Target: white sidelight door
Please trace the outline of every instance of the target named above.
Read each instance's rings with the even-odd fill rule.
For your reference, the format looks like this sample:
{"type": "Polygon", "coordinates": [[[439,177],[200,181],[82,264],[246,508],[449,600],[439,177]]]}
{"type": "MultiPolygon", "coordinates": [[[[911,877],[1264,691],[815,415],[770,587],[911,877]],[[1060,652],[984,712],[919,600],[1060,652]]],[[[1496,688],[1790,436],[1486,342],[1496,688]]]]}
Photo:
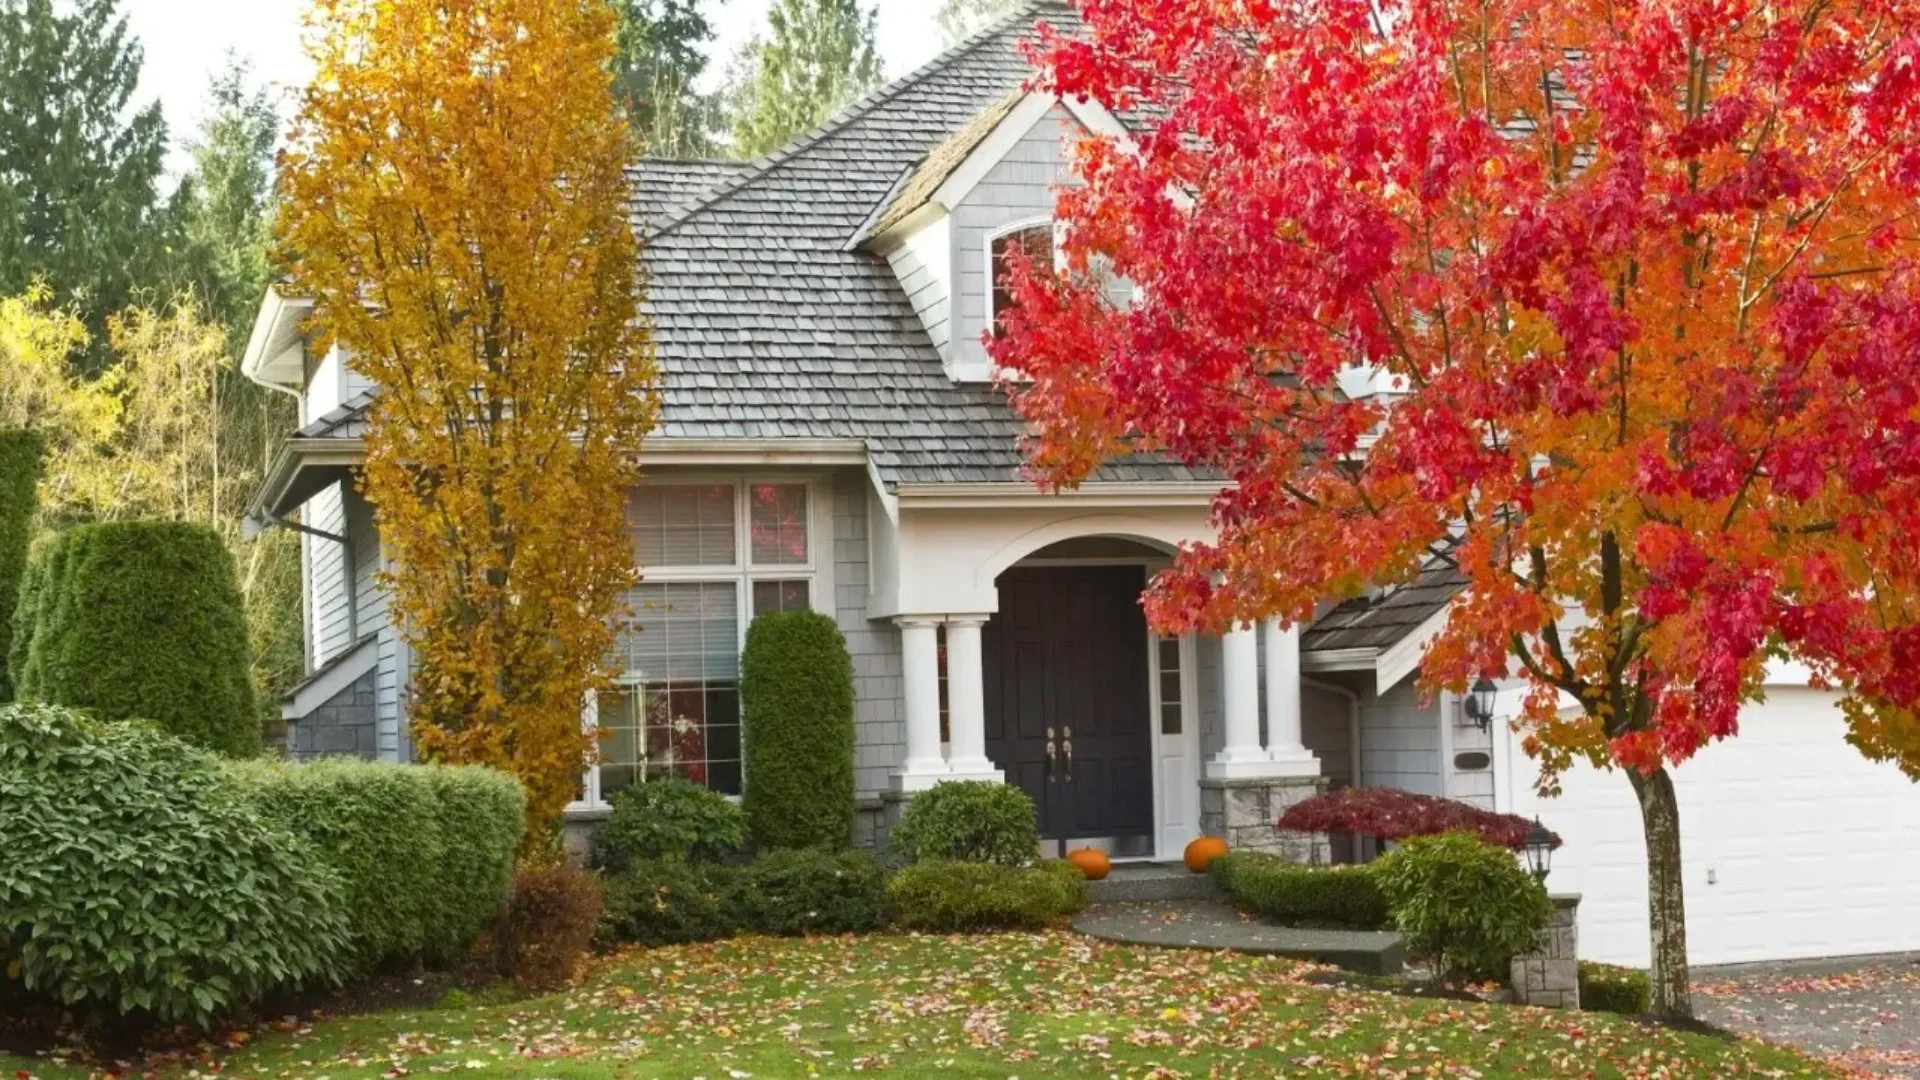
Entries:
{"type": "Polygon", "coordinates": [[[1199,781],[1202,765],[1195,675],[1196,666],[1193,636],[1153,636],[1151,641],[1155,776],[1157,841],[1156,858],[1177,859],[1191,840],[1201,835],[1199,781]]]}

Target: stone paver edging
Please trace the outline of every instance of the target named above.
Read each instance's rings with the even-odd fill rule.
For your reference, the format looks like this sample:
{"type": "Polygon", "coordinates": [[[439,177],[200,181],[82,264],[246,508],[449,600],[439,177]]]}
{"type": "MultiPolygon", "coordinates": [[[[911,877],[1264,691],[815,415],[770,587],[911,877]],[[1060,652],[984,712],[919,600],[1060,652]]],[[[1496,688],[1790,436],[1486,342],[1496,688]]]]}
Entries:
{"type": "Polygon", "coordinates": [[[1115,903],[1090,907],[1073,921],[1074,930],[1100,939],[1124,943],[1167,947],[1225,950],[1321,962],[1368,974],[1395,975],[1403,969],[1404,953],[1397,933],[1390,931],[1361,931],[1283,927],[1266,924],[1216,900],[1186,900],[1171,902],[1115,903]]]}

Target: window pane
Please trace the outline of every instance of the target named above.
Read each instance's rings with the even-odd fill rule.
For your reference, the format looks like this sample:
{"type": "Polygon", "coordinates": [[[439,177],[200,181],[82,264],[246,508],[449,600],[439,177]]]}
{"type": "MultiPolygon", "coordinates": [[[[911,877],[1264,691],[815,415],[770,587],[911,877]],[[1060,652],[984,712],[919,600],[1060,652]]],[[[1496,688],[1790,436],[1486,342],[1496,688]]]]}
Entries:
{"type": "Polygon", "coordinates": [[[629,688],[601,691],[597,698],[596,716],[600,735],[599,747],[600,763],[601,797],[605,799],[636,782],[643,761],[638,720],[637,692],[629,688]]]}
{"type": "Polygon", "coordinates": [[[1009,279],[1011,256],[1018,251],[1023,251],[1031,262],[1044,266],[1051,266],[1053,258],[1053,230],[1051,224],[1042,224],[995,237],[991,243],[993,331],[997,335],[1000,331],[1000,316],[1016,306],[1009,279]]]}
{"type": "Polygon", "coordinates": [[[809,561],[807,518],[807,489],[805,485],[758,484],[750,487],[749,525],[752,561],[757,565],[804,565],[809,561]]]}
{"type": "Polygon", "coordinates": [[[629,520],[635,543],[635,559],[641,567],[734,565],[737,561],[735,529],[734,488],[730,485],[650,485],[634,488],[629,500],[629,520]]]}
{"type": "MultiPolygon", "coordinates": [[[[628,602],[634,613],[633,624],[622,629],[612,660],[617,667],[642,683],[637,690],[642,704],[630,709],[635,761],[622,775],[627,783],[641,777],[677,775],[733,795],[740,791],[737,685],[739,654],[738,588],[734,582],[641,583],[628,592],[628,602]]],[[[607,791],[608,768],[602,765],[602,790],[607,791]]]]}
{"type": "Polygon", "coordinates": [[[768,613],[809,609],[810,605],[810,586],[808,580],[761,580],[752,582],[752,615],[756,617],[768,613]]]}
{"type": "Polygon", "coordinates": [[[1156,651],[1161,705],[1161,734],[1166,735],[1179,735],[1183,729],[1183,720],[1180,651],[1179,637],[1164,637],[1159,639],[1156,651]]]}

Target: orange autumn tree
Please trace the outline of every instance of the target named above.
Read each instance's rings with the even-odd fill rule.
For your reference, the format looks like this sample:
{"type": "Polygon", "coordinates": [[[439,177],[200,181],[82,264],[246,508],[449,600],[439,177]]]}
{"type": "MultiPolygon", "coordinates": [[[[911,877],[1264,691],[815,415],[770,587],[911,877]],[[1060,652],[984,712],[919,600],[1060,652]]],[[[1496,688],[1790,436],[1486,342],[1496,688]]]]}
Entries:
{"type": "Polygon", "coordinates": [[[1457,565],[1467,584],[1421,667],[1427,690],[1516,673],[1532,685],[1519,724],[1549,783],[1577,759],[1625,769],[1640,802],[1648,855],[1656,1012],[1689,1013],[1679,819],[1669,767],[1738,732],[1741,705],[1759,698],[1769,662],[1795,658],[1840,694],[1852,741],[1866,756],[1920,767],[1920,118],[1920,8],[1881,0],[1080,0],[1084,33],[1042,35],[1040,83],[1143,119],[1130,146],[1091,140],[1078,151],[1084,185],[1061,192],[1065,270],[1022,262],[1012,282],[1020,304],[991,348],[1033,433],[1029,457],[1043,482],[1071,486],[1112,457],[1145,450],[1216,468],[1233,482],[1214,506],[1218,541],[1188,547],[1149,592],[1149,616],[1162,627],[1213,630],[1255,616],[1308,620],[1319,602],[1406,581],[1435,561],[1457,565]],[[1135,284],[1136,303],[1117,308],[1096,269],[1106,267],[1135,284]]]}
{"type": "Polygon", "coordinates": [[[545,836],[571,798],[593,746],[581,723],[584,695],[599,684],[622,594],[635,577],[623,510],[640,443],[657,416],[656,373],[650,334],[637,314],[636,242],[625,215],[627,134],[608,88],[615,18],[600,0],[313,0],[308,36],[317,68],[283,162],[278,245],[293,291],[316,299],[314,327],[380,389],[371,408],[364,482],[394,567],[385,580],[415,656],[411,708],[415,744],[426,758],[492,765],[515,773],[529,788],[529,840],[545,836]]]}

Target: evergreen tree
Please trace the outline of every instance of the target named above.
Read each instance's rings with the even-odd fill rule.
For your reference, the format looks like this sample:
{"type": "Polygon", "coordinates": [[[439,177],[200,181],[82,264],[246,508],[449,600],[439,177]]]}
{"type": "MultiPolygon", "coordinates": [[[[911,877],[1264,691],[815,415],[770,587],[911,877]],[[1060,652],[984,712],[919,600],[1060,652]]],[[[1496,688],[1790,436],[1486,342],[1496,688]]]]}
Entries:
{"type": "Polygon", "coordinates": [[[655,156],[685,158],[708,156],[714,152],[713,132],[719,120],[718,96],[698,93],[694,85],[709,63],[702,46],[715,36],[698,0],[613,0],[619,19],[613,68],[613,91],[643,152],[655,156]]]}
{"type": "Polygon", "coordinates": [[[770,12],[767,37],[750,40],[729,70],[735,81],[727,90],[727,106],[732,118],[733,150],[738,157],[757,157],[778,148],[797,135],[821,125],[843,105],[880,85],[880,67],[874,47],[877,9],[860,10],[857,0],[776,0],[770,12]]]}
{"type": "Polygon", "coordinates": [[[955,44],[1024,4],[1028,0],[944,0],[937,20],[948,45],[955,44]]]}
{"type": "Polygon", "coordinates": [[[176,248],[168,274],[175,289],[192,289],[208,312],[226,329],[230,351],[236,354],[243,347],[263,293],[272,278],[266,250],[270,241],[272,156],[279,122],[264,89],[251,83],[249,63],[230,53],[224,68],[209,81],[206,115],[196,136],[186,144],[194,162],[169,203],[176,248]]]}
{"type": "Polygon", "coordinates": [[[143,56],[114,0],[0,0],[0,295],[20,295],[35,278],[47,281],[59,303],[76,305],[93,334],[87,365],[96,369],[104,362],[107,315],[126,305],[137,283],[154,270],[165,246],[156,182],[162,171],[167,131],[158,101],[130,108],[143,56]]]}

